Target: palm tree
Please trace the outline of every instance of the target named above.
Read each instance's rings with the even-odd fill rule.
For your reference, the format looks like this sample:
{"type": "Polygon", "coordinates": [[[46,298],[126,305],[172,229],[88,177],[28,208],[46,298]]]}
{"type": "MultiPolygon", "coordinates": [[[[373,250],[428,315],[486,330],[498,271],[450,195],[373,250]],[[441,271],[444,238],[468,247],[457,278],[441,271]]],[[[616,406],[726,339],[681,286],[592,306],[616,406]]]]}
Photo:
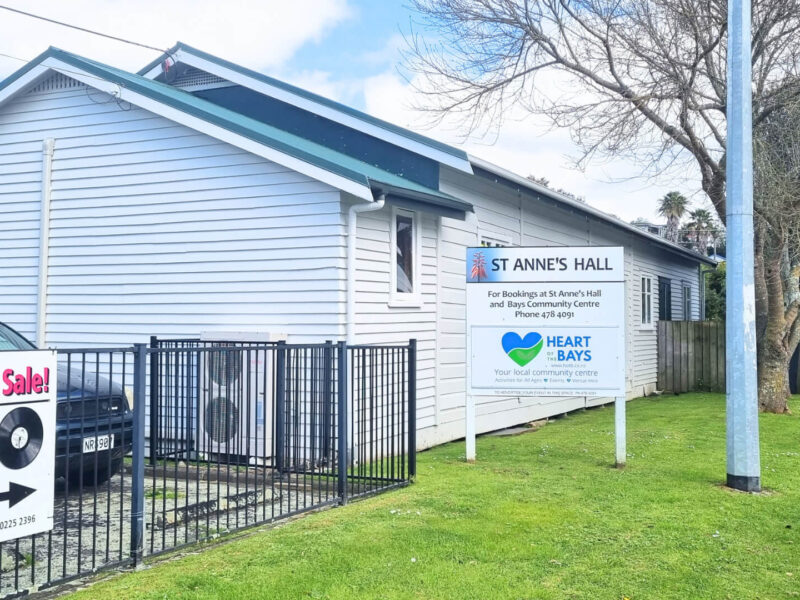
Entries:
{"type": "Polygon", "coordinates": [[[708,210],[700,208],[689,212],[690,220],[686,226],[686,233],[688,240],[694,249],[699,253],[706,254],[708,248],[711,244],[716,236],[718,229],[717,224],[713,216],[708,210]]]}
{"type": "Polygon", "coordinates": [[[665,237],[674,242],[678,242],[678,230],[680,222],[686,211],[688,200],[680,192],[674,191],[666,194],[659,202],[658,214],[667,218],[665,237]]]}

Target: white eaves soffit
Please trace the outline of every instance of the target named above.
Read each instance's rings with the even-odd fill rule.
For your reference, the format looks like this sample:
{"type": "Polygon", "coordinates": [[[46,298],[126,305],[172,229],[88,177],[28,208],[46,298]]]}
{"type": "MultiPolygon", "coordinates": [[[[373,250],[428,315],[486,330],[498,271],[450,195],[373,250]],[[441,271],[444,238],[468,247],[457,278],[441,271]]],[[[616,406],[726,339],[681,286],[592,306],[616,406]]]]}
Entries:
{"type": "MultiPolygon", "coordinates": [[[[169,54],[173,60],[215,75],[233,83],[281,101],[387,142],[463,172],[472,173],[472,168],[470,162],[370,122],[340,111],[334,108],[284,89],[259,80],[213,61],[192,53],[189,49],[181,48],[169,54]]],[[[144,77],[155,79],[162,74],[161,63],[142,73],[144,77]]]]}
{"type": "Polygon", "coordinates": [[[54,57],[48,57],[39,64],[0,91],[0,107],[21,92],[28,90],[47,76],[50,71],[60,73],[79,81],[88,86],[111,95],[122,101],[129,103],[222,141],[293,170],[338,189],[370,202],[374,200],[370,187],[329,171],[214,124],[119,85],[94,75],[54,57]]]}

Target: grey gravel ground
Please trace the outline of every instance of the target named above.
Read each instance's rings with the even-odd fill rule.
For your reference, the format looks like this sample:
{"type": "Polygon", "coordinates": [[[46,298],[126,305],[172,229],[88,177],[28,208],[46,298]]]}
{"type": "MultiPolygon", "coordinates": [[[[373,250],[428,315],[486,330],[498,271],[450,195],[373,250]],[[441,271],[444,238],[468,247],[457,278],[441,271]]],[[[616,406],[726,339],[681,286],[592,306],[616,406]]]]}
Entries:
{"type": "MultiPolygon", "coordinates": [[[[336,497],[335,480],[302,476],[273,480],[270,470],[250,467],[246,472],[235,469],[187,469],[183,466],[176,477],[171,469],[151,471],[145,477],[145,556],[240,528],[312,508],[336,497]]],[[[84,487],[83,493],[56,491],[53,531],[0,545],[0,597],[27,589],[33,590],[49,582],[95,571],[128,558],[130,549],[131,474],[123,472],[102,485],[84,487]]]]}

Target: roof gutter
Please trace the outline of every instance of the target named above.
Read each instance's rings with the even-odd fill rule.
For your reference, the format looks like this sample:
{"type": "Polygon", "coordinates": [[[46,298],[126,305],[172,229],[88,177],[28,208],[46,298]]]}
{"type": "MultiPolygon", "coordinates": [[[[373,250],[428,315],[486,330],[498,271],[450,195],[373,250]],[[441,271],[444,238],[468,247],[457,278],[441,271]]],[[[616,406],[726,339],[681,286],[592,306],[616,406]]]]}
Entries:
{"type": "Polygon", "coordinates": [[[348,230],[347,239],[347,254],[346,258],[347,272],[346,297],[346,340],[348,344],[355,344],[355,305],[356,259],[357,224],[357,215],[364,212],[378,211],[384,207],[386,199],[385,193],[380,193],[378,197],[374,202],[365,204],[354,204],[349,208],[347,223],[348,230]]]}
{"type": "Polygon", "coordinates": [[[376,181],[370,181],[374,195],[383,196],[388,203],[408,210],[425,212],[463,221],[468,213],[474,212],[474,208],[471,203],[464,202],[452,196],[440,192],[432,193],[397,186],[376,181]]]}

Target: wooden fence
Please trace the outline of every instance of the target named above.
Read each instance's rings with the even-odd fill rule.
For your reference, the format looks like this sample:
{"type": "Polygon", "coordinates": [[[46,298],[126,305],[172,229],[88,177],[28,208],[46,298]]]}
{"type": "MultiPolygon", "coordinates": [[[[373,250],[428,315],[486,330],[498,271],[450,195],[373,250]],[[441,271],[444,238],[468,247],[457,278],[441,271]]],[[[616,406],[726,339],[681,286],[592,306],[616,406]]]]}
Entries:
{"type": "Polygon", "coordinates": [[[704,391],[725,392],[725,322],[710,321],[658,321],[658,389],[678,393],[694,391],[704,391]]]}

